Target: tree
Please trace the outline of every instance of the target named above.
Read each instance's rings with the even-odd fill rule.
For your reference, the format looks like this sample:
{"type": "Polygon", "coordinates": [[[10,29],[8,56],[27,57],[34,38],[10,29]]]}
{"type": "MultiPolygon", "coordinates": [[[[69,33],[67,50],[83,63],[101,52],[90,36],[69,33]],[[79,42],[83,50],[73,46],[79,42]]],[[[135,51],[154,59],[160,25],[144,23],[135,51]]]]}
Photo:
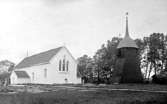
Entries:
{"type": "Polygon", "coordinates": [[[7,81],[10,76],[10,73],[8,72],[1,72],[0,74],[0,78],[1,86],[7,86],[8,82],[7,81]]]}
{"type": "Polygon", "coordinates": [[[94,75],[97,79],[97,83],[100,83],[101,81],[101,79],[103,75],[101,75],[105,73],[101,71],[104,71],[102,69],[104,68],[103,64],[104,66],[104,62],[103,57],[105,53],[105,48],[104,43],[101,48],[102,49],[97,50],[96,54],[93,56],[94,61],[95,65],[94,75]]]}
{"type": "Polygon", "coordinates": [[[94,58],[95,63],[96,67],[94,68],[97,70],[95,70],[97,78],[98,78],[98,82],[110,83],[111,82],[110,80],[112,76],[112,72],[115,66],[116,56],[117,50],[116,48],[118,44],[121,39],[122,38],[114,37],[113,36],[112,40],[108,40],[106,44],[102,44],[101,48],[99,49],[98,49],[93,58],[94,58]]]}
{"type": "Polygon", "coordinates": [[[165,59],[164,55],[165,57],[165,49],[166,51],[165,46],[165,40],[164,36],[165,38],[164,34],[160,33],[154,33],[150,35],[149,45],[149,49],[148,56],[149,60],[148,60],[151,64],[151,68],[152,66],[154,70],[154,74],[157,75],[157,73],[161,72],[159,71],[162,70],[163,70],[164,63],[166,59],[165,59]]]}
{"type": "Polygon", "coordinates": [[[146,79],[150,78],[151,73],[154,72],[155,76],[156,75],[161,72],[161,71],[165,69],[166,65],[167,61],[166,63],[167,57],[167,46],[166,48],[167,42],[167,36],[162,33],[154,33],[152,34],[148,37],[144,37],[143,39],[144,45],[143,43],[144,48],[143,49],[143,53],[141,54],[142,58],[142,66],[144,70],[144,78],[146,79]]]}
{"type": "Polygon", "coordinates": [[[80,74],[80,75],[86,82],[93,77],[93,70],[92,72],[93,68],[93,62],[92,58],[91,58],[87,55],[82,55],[84,56],[80,57],[77,59],[78,63],[77,69],[80,74]]]}
{"type": "Polygon", "coordinates": [[[5,86],[9,84],[9,79],[11,74],[14,69],[15,64],[14,63],[7,60],[2,60],[4,61],[0,61],[0,81],[2,86],[5,86]]]}

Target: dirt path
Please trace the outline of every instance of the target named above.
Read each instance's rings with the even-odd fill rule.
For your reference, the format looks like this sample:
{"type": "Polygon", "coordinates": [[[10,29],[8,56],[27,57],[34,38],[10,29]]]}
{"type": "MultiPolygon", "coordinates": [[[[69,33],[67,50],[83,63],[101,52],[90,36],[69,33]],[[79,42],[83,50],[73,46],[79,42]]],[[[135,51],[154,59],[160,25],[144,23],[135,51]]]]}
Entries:
{"type": "Polygon", "coordinates": [[[167,91],[156,91],[148,90],[144,90],[130,89],[124,89],[120,88],[118,89],[114,88],[116,89],[111,88],[107,88],[97,87],[81,87],[67,86],[56,86],[56,88],[59,88],[72,89],[84,91],[91,91],[102,90],[115,91],[126,91],[139,92],[145,92],[158,93],[167,93],[167,91]]]}

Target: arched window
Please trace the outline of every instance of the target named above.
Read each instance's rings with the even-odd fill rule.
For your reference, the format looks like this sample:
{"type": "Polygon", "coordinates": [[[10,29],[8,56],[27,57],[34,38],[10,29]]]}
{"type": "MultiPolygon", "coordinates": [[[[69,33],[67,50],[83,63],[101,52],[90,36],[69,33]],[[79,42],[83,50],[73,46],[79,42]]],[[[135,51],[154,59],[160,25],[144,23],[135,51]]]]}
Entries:
{"type": "Polygon", "coordinates": [[[59,60],[59,71],[61,71],[61,60],[59,60]]]}
{"type": "Polygon", "coordinates": [[[47,75],[47,69],[45,67],[44,72],[44,76],[46,79],[47,75]]]}
{"type": "Polygon", "coordinates": [[[65,71],[65,59],[63,59],[63,71],[65,71]]]}
{"type": "Polygon", "coordinates": [[[67,61],[66,64],[66,71],[70,70],[69,69],[69,61],[67,61]]]}

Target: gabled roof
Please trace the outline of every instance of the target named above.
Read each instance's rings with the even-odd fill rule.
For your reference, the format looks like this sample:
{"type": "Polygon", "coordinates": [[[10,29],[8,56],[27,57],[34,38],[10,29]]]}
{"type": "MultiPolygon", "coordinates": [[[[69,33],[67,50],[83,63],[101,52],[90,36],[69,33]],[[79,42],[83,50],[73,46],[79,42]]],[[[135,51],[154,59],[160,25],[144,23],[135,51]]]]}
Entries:
{"type": "Polygon", "coordinates": [[[128,12],[126,15],[126,30],[124,39],[121,41],[120,42],[117,47],[119,49],[120,48],[129,47],[134,48],[138,48],[138,47],[133,39],[129,36],[128,23],[128,16],[127,18],[128,12]]]}
{"type": "Polygon", "coordinates": [[[28,74],[24,71],[14,71],[17,77],[20,78],[30,78],[28,74]]]}
{"type": "Polygon", "coordinates": [[[52,49],[41,53],[30,56],[25,58],[17,65],[16,66],[16,67],[14,68],[19,69],[32,66],[36,65],[49,63],[49,62],[52,58],[53,57],[55,56],[62,47],[57,47],[59,48],[52,49]]]}

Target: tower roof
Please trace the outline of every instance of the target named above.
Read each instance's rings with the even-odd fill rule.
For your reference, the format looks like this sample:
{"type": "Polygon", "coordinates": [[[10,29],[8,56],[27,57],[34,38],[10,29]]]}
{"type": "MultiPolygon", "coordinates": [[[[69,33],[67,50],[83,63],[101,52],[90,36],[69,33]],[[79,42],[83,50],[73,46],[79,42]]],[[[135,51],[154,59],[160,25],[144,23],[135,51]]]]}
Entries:
{"type": "Polygon", "coordinates": [[[117,47],[118,48],[130,47],[134,48],[138,48],[138,47],[135,42],[129,35],[128,22],[128,13],[126,13],[126,27],[125,36],[123,40],[121,41],[120,42],[117,47]]]}

